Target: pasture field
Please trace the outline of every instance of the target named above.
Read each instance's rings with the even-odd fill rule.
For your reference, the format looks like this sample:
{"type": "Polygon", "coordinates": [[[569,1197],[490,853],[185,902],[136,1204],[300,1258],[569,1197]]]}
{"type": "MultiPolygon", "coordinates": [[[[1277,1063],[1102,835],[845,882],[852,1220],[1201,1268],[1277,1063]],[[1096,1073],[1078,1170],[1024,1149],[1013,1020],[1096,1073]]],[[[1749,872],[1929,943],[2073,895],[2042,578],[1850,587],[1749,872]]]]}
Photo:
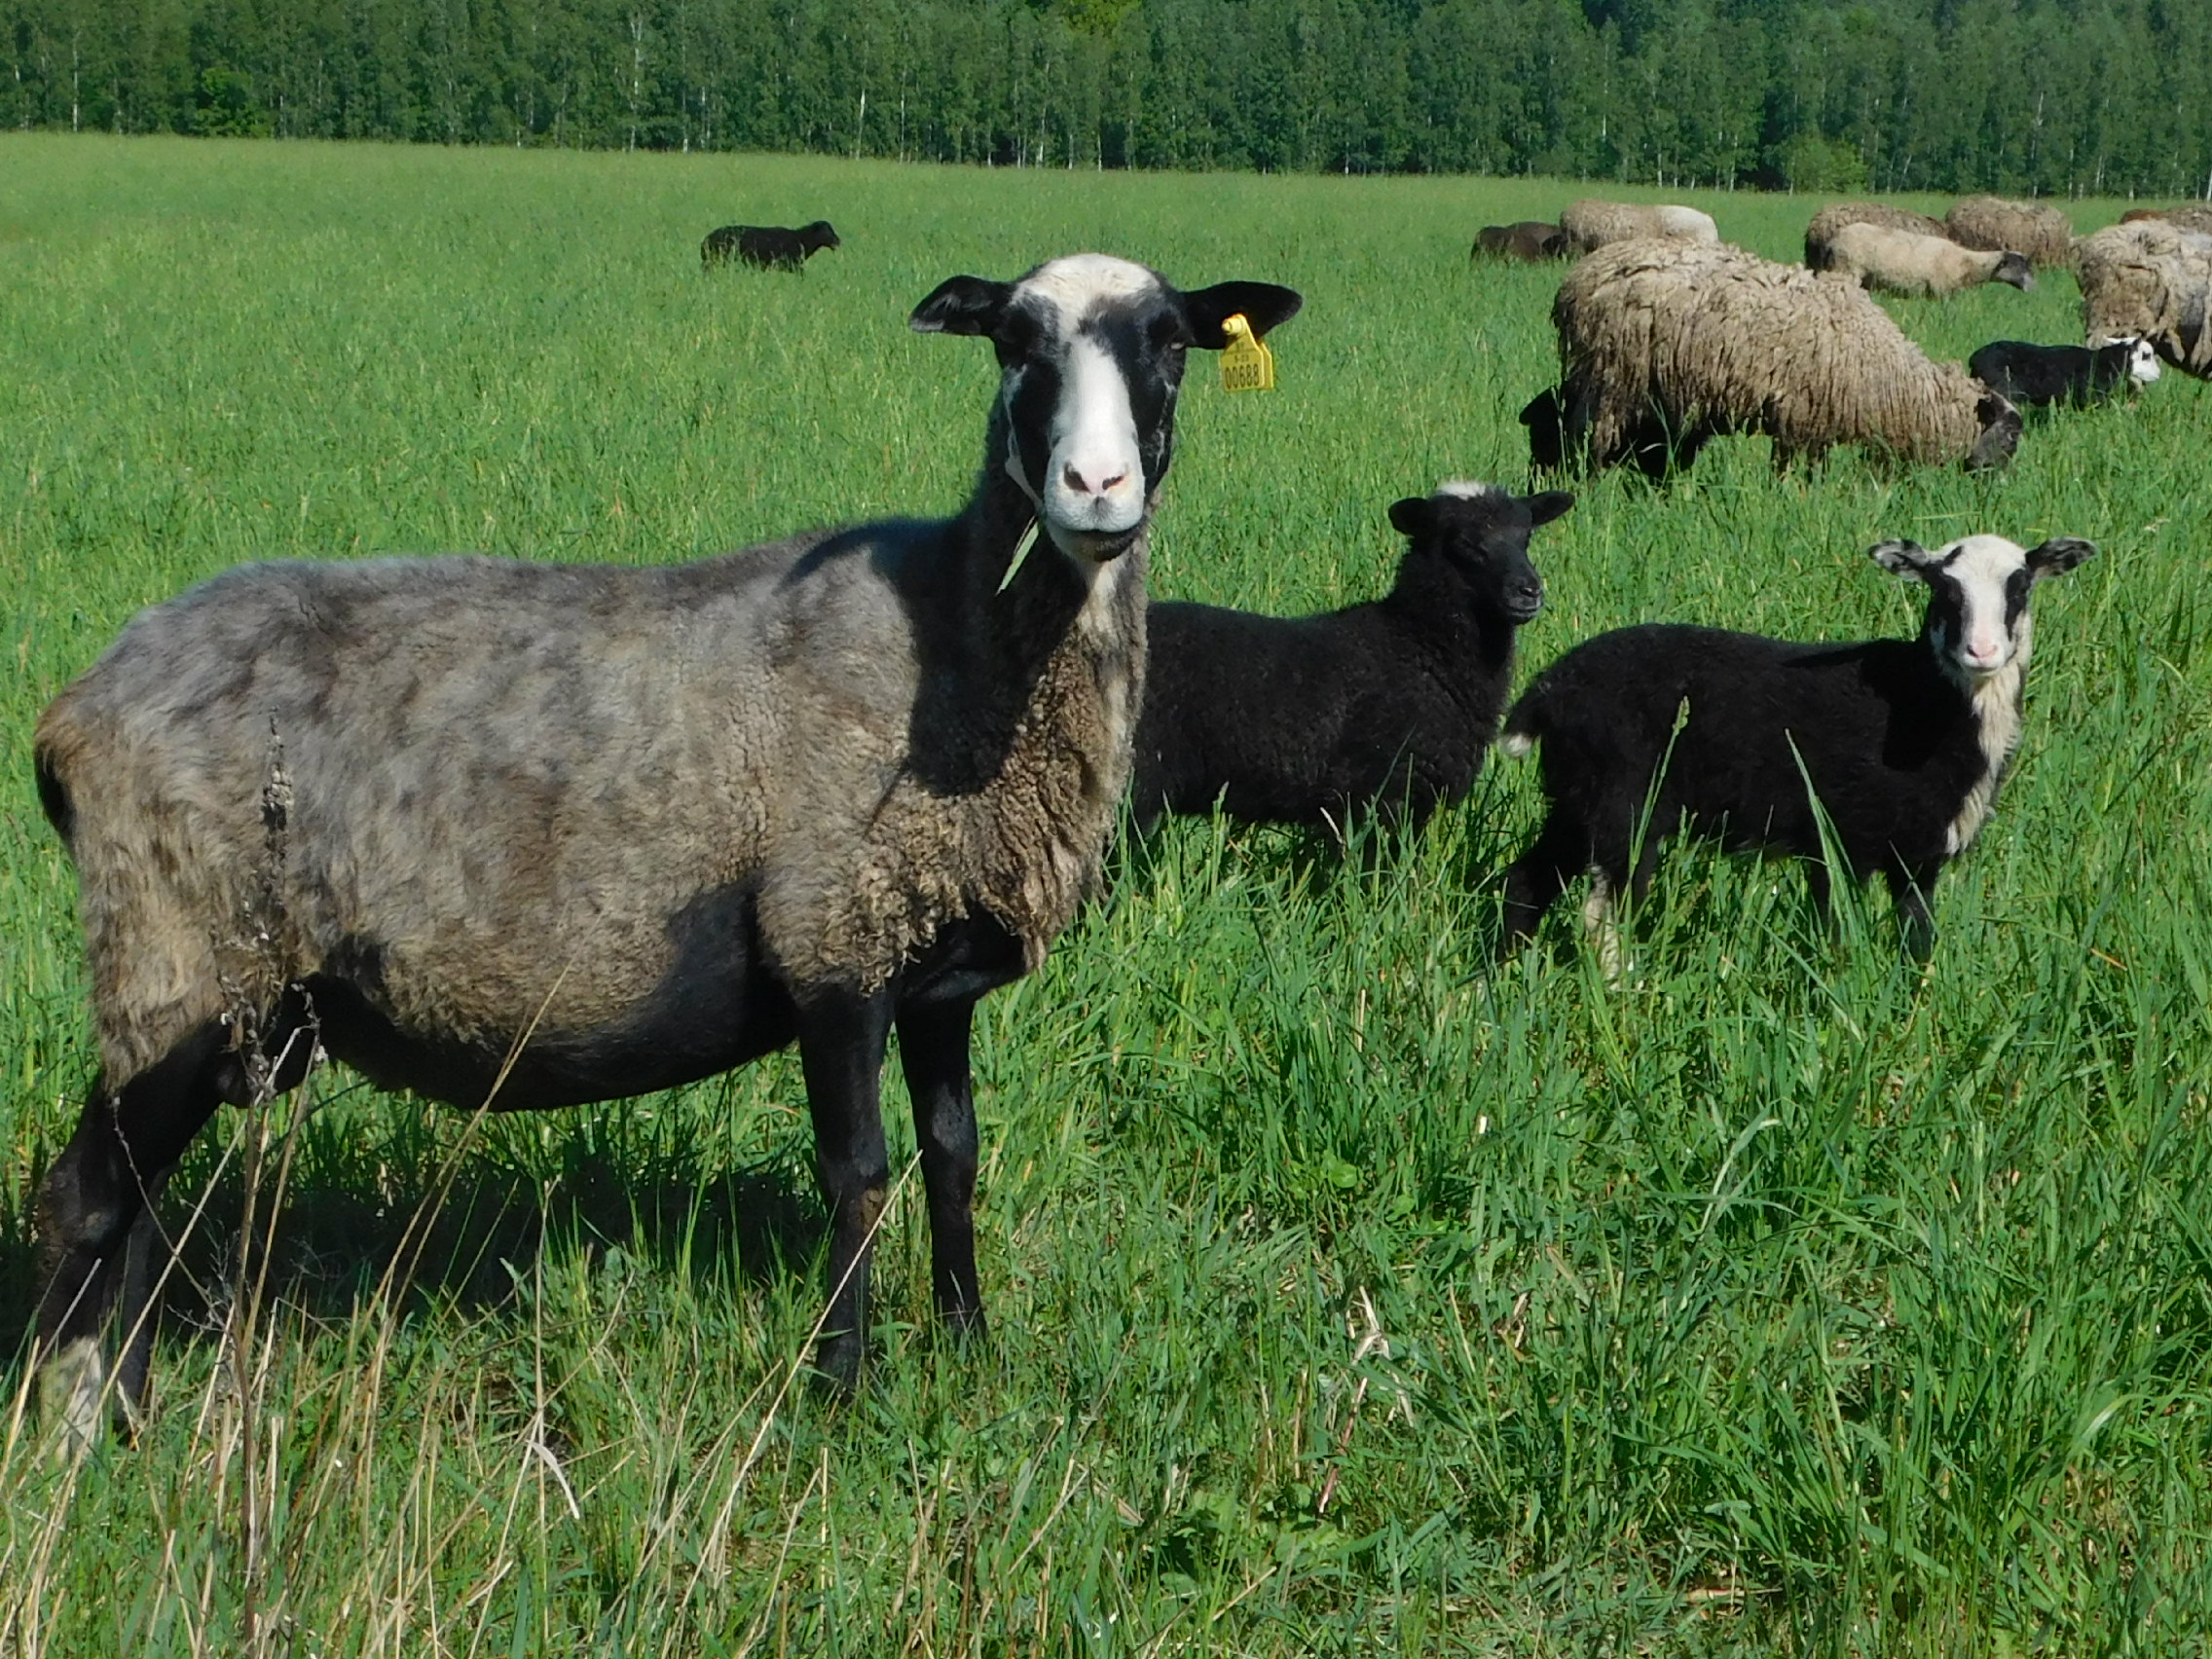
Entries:
{"type": "MultiPolygon", "coordinates": [[[[1464,809],[1346,860],[1307,837],[1188,822],[1114,866],[1112,895],[978,1018],[979,1251],[994,1338],[962,1356],[933,1335],[919,1181],[901,1176],[880,1255],[877,1356],[861,1396],[839,1409],[791,1382],[818,1307],[810,1135],[792,1056],[665,1097],[509,1120],[418,1107],[328,1072],[263,1114],[224,1113],[172,1183],[164,1214],[190,1238],[157,1357],[157,1408],[137,1446],[49,1459],[23,1409],[33,1190],[92,1074],[71,872],[29,787],[30,724],[137,608],[242,559],[470,548],[538,558],[665,562],[868,514],[951,511],[977,466],[995,370],[981,343],[910,335],[904,313],[940,280],[1092,246],[1151,261],[1184,284],[1254,276],[1302,288],[1273,395],[1230,398],[1197,359],[1155,546],[1154,592],[1297,611],[1377,592],[1398,554],[1384,508],[1447,476],[1523,479],[1522,401],[1549,381],[1552,269],[1468,268],[1472,232],[1587,193],[1566,182],[964,171],[827,161],[0,136],[0,608],[11,666],[0,732],[0,1653],[15,1655],[2202,1654],[2212,1624],[2212,392],[2171,375],[2139,401],[2031,428],[2007,477],[1879,470],[1852,456],[1778,480],[1762,441],[1722,441],[1672,491],[1606,476],[1534,544],[1550,602],[1523,638],[1525,671],[1599,628],[1665,617],[1835,639],[1914,628],[1920,598],[1863,557],[1882,536],[2087,535],[2102,556],[2041,594],[2023,753],[1993,822],[1938,887],[1933,968],[1904,966],[1878,894],[1821,928],[1788,866],[1671,859],[1611,989],[1561,905],[1538,946],[1492,972],[1500,869],[1533,825],[1533,771],[1499,761],[1464,809]],[[698,269],[707,229],[825,216],[845,238],[799,277],[698,269]]],[[[1939,355],[1995,338],[2078,339],[2071,279],[1896,308],[1939,355]]],[[[1690,194],[1734,240],[1788,258],[1815,199],[1690,194]]],[[[895,1067],[885,1083],[897,1172],[912,1145],[895,1067]]]]}

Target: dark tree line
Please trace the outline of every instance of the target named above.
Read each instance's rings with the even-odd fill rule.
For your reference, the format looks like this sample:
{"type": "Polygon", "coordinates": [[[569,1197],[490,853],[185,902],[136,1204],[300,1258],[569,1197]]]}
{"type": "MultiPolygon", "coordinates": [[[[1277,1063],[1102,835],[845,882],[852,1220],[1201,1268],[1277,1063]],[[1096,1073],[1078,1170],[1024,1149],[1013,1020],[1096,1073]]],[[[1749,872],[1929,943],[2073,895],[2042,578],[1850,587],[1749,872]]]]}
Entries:
{"type": "Polygon", "coordinates": [[[0,0],[0,126],[29,128],[680,149],[767,149],[1018,165],[1545,173],[1681,184],[2175,196],[2212,193],[2212,67],[2202,0],[0,0]]]}

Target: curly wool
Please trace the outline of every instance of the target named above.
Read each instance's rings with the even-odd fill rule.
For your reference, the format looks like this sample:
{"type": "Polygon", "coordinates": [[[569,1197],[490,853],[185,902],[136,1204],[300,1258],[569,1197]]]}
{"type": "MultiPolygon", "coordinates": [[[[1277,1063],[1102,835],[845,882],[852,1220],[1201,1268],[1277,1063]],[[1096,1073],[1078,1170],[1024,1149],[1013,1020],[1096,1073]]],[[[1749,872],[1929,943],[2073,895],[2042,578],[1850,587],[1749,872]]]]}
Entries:
{"type": "Polygon", "coordinates": [[[1988,391],[1955,363],[1934,364],[1854,281],[1766,260],[1734,246],[1644,240],[1618,243],[1595,252],[1567,274],[1554,305],[1566,378],[1595,395],[1592,452],[1613,454],[1655,408],[1672,426],[1767,432],[1782,461],[1849,442],[1916,462],[1957,461],[1972,453],[1984,425],[1976,411],[1988,391]]]}
{"type": "Polygon", "coordinates": [[[2063,212],[2049,206],[1984,196],[1964,198],[1951,208],[1947,221],[1950,238],[1961,245],[1975,250],[2017,251],[2040,268],[2066,268],[2072,264],[2074,236],[2071,222],[2063,212]]]}
{"type": "Polygon", "coordinates": [[[2120,222],[2125,225],[2148,220],[2163,222],[2185,230],[2212,236],[2212,203],[2187,203],[2169,208],[2134,208],[2122,215],[2120,222]]]}
{"type": "Polygon", "coordinates": [[[2206,316],[2212,306],[2212,236],[2196,234],[2160,219],[2108,226],[2082,240],[2077,273],[2082,290],[2085,338],[2092,345],[2135,335],[2148,338],[2164,360],[2199,378],[2212,378],[2212,328],[2206,316]]]}
{"type": "Polygon", "coordinates": [[[1875,202],[1849,202],[1829,204],[1818,211],[1810,222],[1805,235],[1805,265],[1819,272],[1833,269],[1831,249],[1835,234],[1851,224],[1870,224],[1950,240],[1949,228],[1940,220],[1904,208],[1875,202]]]}

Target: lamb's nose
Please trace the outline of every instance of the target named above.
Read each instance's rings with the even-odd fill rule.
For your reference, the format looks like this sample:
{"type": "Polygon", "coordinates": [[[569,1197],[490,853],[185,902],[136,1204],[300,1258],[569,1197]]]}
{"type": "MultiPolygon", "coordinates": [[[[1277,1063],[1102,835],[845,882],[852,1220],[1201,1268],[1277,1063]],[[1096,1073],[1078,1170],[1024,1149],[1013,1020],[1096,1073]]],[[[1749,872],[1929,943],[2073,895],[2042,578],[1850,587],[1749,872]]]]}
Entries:
{"type": "Polygon", "coordinates": [[[1079,496],[1103,496],[1124,482],[1130,474],[1124,465],[1098,483],[1091,483],[1075,463],[1071,462],[1063,466],[1063,482],[1070,491],[1079,496]]]}

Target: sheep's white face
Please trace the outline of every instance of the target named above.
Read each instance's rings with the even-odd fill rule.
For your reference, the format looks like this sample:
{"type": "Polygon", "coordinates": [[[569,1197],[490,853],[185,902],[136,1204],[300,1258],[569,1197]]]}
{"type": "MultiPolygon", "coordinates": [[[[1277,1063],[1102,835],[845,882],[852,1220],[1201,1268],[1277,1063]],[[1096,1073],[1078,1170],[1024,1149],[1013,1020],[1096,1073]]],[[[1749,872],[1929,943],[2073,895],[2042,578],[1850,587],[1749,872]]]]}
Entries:
{"type": "Polygon", "coordinates": [[[1972,686],[2002,672],[2026,650],[2030,636],[2028,598],[2036,581],[2068,571],[2094,552],[2092,544],[2072,538],[2052,538],[2031,550],[1997,535],[1976,535],[1961,538],[1932,553],[1909,541],[1884,542],[1870,552],[1887,569],[1918,576],[1931,590],[1922,637],[1962,681],[1972,686]]]}
{"type": "Polygon", "coordinates": [[[2133,341],[2128,359],[2129,367],[2128,378],[2137,385],[2148,385],[2160,379],[2161,369],[2156,350],[2148,338],[2136,337],[2133,341]]]}
{"type": "Polygon", "coordinates": [[[1142,265],[1103,255],[1082,254],[1050,261],[1014,284],[955,276],[916,308],[911,322],[917,330],[986,334],[993,340],[1002,369],[1000,435],[1005,472],[1030,500],[1052,543],[1072,558],[1097,565],[1129,548],[1143,528],[1172,456],[1173,418],[1188,348],[1221,349],[1225,317],[1240,312],[1262,335],[1300,308],[1297,293],[1268,284],[1235,281],[1184,293],[1142,265]]]}

